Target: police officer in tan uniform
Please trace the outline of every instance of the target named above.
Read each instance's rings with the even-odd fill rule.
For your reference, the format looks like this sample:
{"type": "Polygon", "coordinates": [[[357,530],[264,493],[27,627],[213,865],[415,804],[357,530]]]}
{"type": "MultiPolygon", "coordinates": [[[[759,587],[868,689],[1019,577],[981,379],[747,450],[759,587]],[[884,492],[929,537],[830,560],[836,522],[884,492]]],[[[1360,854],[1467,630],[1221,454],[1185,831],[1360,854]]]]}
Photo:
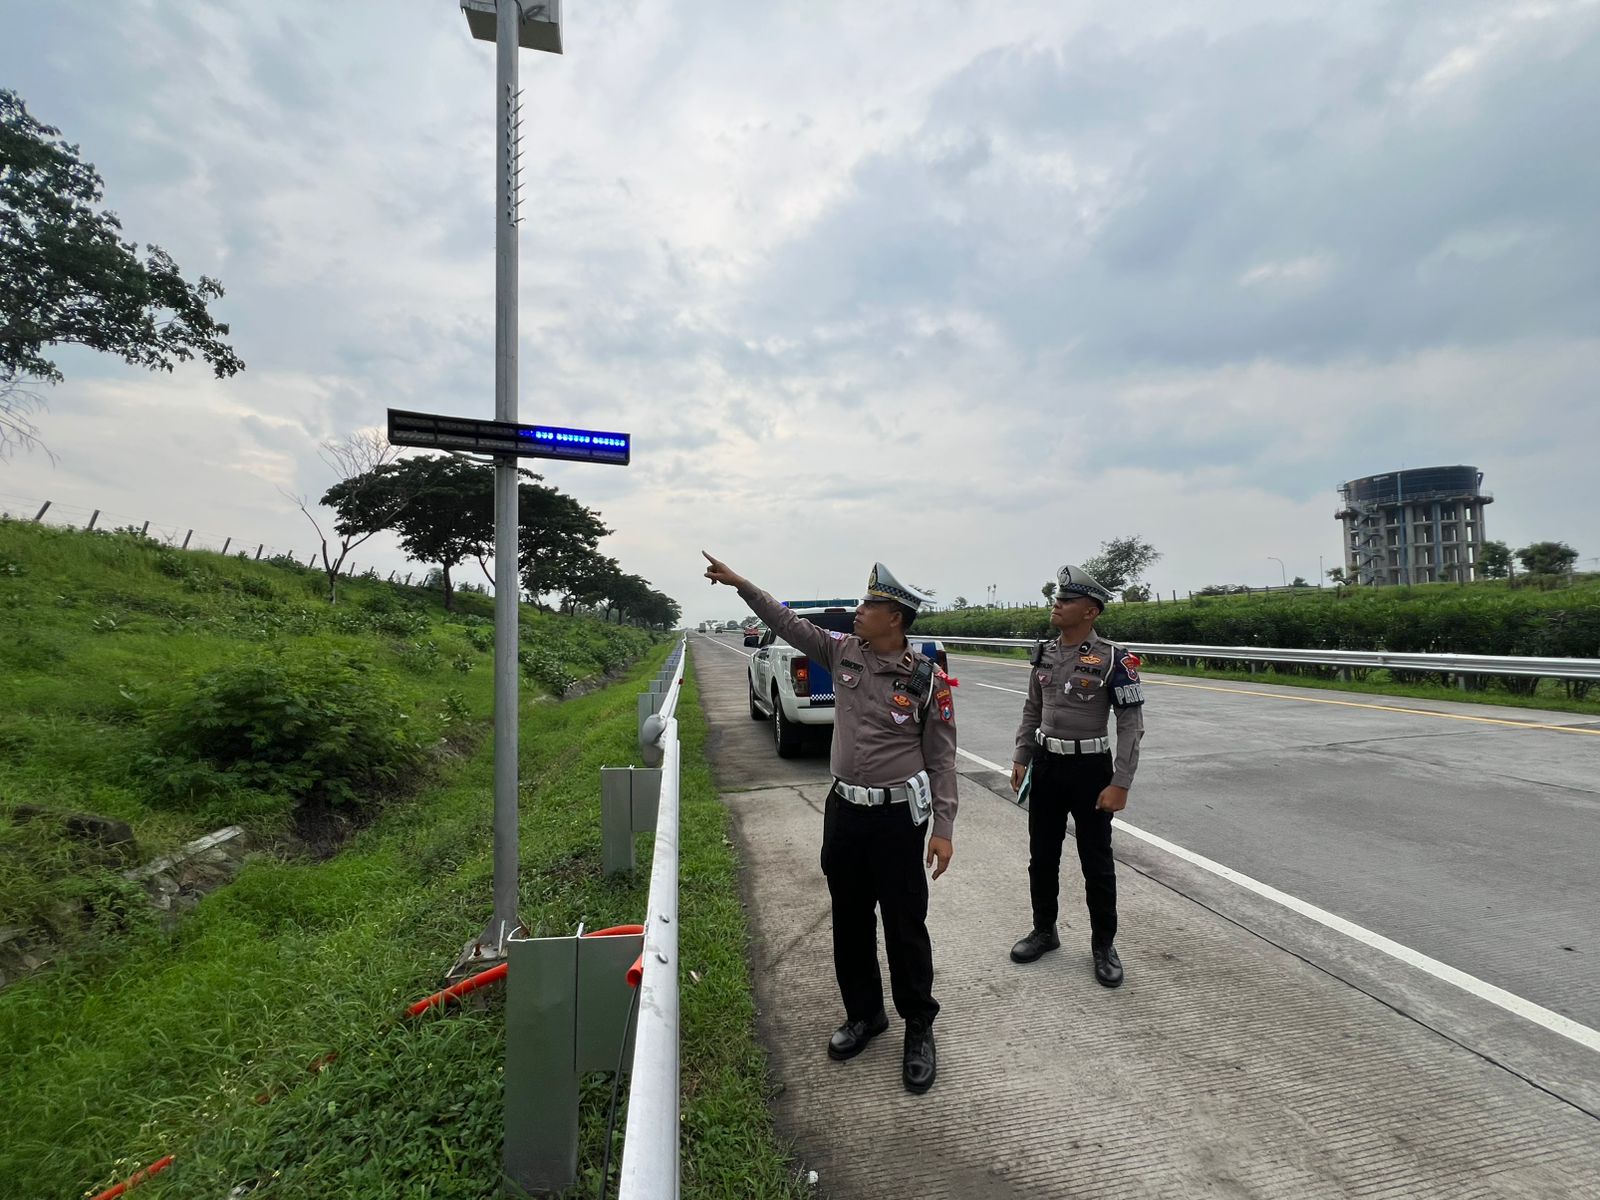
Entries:
{"type": "Polygon", "coordinates": [[[1073,823],[1089,913],[1095,978],[1105,987],[1119,987],[1125,974],[1114,941],[1117,932],[1116,885],[1111,845],[1112,815],[1124,809],[1137,764],[1143,729],[1143,700],[1137,656],[1100,637],[1092,626],[1111,599],[1110,593],[1079,566],[1062,566],[1049,623],[1059,632],[1055,641],[1038,643],[1032,661],[1029,687],[1016,737],[1011,779],[1014,792],[1029,779],[1030,892],[1033,914],[1033,930],[1011,949],[1012,960],[1029,964],[1060,945],[1057,928],[1060,859],[1068,817],[1073,823]],[[1116,714],[1115,757],[1107,731],[1110,714],[1116,714]]]}
{"type": "Polygon", "coordinates": [[[925,865],[938,880],[951,862],[953,824],[957,810],[956,738],[950,682],[933,662],[910,646],[905,636],[926,598],[898,581],[880,562],[872,568],[865,597],[856,610],[853,636],[826,631],[800,617],[708,554],[707,578],[732,587],[780,638],[828,667],[835,684],[836,714],[831,752],[834,781],[826,801],[821,862],[831,895],[834,963],[847,1020],[831,1036],[827,1053],[840,1062],[853,1057],[888,1026],[878,966],[875,909],[881,909],[894,1006],[906,1024],[902,1082],[914,1094],[926,1093],[936,1078],[936,1049],[931,1025],[940,1008],[933,996],[931,942],[927,928],[928,886],[925,865]]]}

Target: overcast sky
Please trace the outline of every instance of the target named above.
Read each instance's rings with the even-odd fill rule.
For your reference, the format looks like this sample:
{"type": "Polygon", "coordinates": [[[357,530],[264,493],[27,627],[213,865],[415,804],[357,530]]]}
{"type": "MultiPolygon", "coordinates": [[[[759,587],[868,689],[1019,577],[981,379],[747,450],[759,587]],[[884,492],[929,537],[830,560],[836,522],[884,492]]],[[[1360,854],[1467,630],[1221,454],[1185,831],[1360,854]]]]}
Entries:
{"type": "MultiPolygon", "coordinates": [[[[1600,6],[1590,0],[1346,0],[860,4],[569,0],[562,57],[525,51],[525,215],[521,241],[521,417],[633,433],[631,468],[529,463],[615,527],[603,549],[683,603],[686,618],[734,616],[740,605],[698,578],[700,546],[783,595],[856,595],[874,559],[941,598],[1031,600],[1059,564],[1093,555],[1102,539],[1138,532],[1165,553],[1150,579],[1161,590],[1275,581],[1340,561],[1337,484],[1406,465],[1477,464],[1494,494],[1487,531],[1512,545],[1557,538],[1600,557],[1600,402],[1600,6]]],[[[493,46],[472,40],[454,0],[219,2],[59,0],[6,7],[0,79],[96,164],[129,236],[170,250],[188,276],[215,275],[245,373],[220,382],[198,365],[157,376],[73,350],[38,422],[57,462],[35,451],[0,464],[0,507],[38,500],[298,550],[303,560],[316,538],[279,489],[316,497],[332,482],[317,443],[383,422],[386,407],[493,416],[493,46]]],[[[359,564],[402,566],[393,546],[356,554],[359,564]]]]}

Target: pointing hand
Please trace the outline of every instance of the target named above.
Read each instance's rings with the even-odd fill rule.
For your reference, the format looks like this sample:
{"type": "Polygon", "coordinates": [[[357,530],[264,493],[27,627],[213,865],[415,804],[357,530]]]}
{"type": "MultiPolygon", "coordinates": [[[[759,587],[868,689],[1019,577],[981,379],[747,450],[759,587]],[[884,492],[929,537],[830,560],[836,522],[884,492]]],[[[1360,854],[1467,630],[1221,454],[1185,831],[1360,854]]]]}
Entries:
{"type": "Polygon", "coordinates": [[[710,564],[704,572],[706,578],[714,584],[720,583],[737,588],[746,581],[724,563],[710,555],[708,552],[702,551],[703,555],[710,564]]]}

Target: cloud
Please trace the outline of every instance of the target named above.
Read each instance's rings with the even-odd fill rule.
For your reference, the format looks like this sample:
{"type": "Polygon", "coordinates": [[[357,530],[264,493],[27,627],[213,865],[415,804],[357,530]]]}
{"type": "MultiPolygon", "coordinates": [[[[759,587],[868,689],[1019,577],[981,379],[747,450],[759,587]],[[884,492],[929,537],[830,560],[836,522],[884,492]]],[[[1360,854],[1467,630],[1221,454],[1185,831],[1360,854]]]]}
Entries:
{"type": "MultiPolygon", "coordinates": [[[[1270,2],[1015,4],[1001,13],[900,3],[807,10],[719,3],[673,8],[603,0],[569,13],[566,56],[523,55],[526,220],[521,231],[521,413],[527,418],[633,432],[636,460],[625,470],[531,463],[616,528],[604,549],[698,610],[701,544],[780,590],[840,592],[878,558],[945,593],[1032,599],[1035,579],[1113,536],[1139,531],[1167,552],[1152,578],[1166,590],[1276,578],[1275,554],[1305,576],[1339,553],[1332,489],[1343,479],[1405,465],[1474,462],[1499,495],[1488,526],[1514,544],[1548,536],[1600,548],[1600,519],[1550,485],[1588,471],[1600,311],[1600,126],[1572,118],[1600,102],[1600,9],[1591,3],[1327,4],[1270,2]]],[[[492,49],[469,38],[457,11],[396,6],[378,23],[366,11],[308,3],[216,10],[155,0],[108,10],[40,5],[18,26],[16,83],[40,118],[62,126],[100,168],[131,236],[165,245],[189,273],[218,275],[246,374],[221,382],[192,367],[158,377],[73,350],[41,424],[62,465],[35,456],[0,467],[8,494],[169,514],[208,513],[246,537],[298,545],[308,527],[277,490],[317,497],[331,482],[316,445],[382,421],[385,407],[486,415],[493,410],[492,49]]]]}

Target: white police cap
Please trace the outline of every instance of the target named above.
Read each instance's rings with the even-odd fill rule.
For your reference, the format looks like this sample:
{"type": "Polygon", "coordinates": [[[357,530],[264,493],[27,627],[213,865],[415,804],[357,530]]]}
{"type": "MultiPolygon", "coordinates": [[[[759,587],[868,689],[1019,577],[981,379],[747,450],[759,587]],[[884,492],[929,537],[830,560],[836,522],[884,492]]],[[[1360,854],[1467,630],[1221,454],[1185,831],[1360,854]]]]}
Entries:
{"type": "Polygon", "coordinates": [[[895,601],[917,612],[925,604],[930,602],[931,598],[920,593],[901,583],[882,563],[874,563],[867,585],[867,594],[870,599],[895,601]]]}
{"type": "Polygon", "coordinates": [[[1060,600],[1070,599],[1078,596],[1086,596],[1099,604],[1102,610],[1109,606],[1112,598],[1110,592],[1081,567],[1069,564],[1061,567],[1057,574],[1057,587],[1055,599],[1060,600]]]}

